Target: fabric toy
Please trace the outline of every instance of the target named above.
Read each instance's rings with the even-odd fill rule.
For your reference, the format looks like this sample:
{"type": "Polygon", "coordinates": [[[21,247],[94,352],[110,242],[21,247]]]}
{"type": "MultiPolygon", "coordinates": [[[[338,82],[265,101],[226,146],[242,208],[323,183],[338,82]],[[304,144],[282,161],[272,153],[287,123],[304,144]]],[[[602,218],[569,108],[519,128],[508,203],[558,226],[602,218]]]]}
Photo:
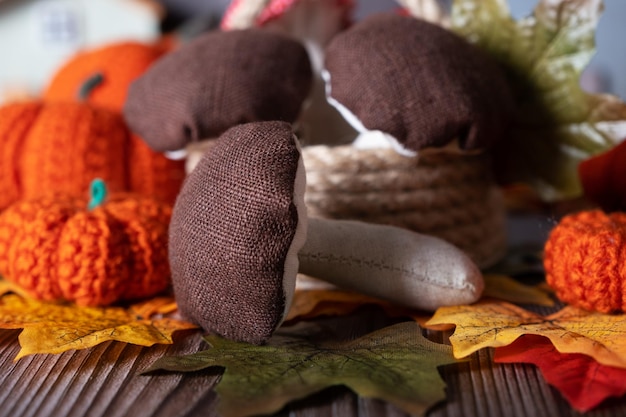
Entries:
{"type": "MultiPolygon", "coordinates": [[[[103,107],[116,113],[120,113],[126,100],[130,83],[141,75],[160,57],[172,50],[174,46],[163,41],[154,44],[137,42],[121,41],[81,51],[66,62],[55,74],[43,94],[43,101],[75,101],[79,98],[94,106],[103,107]],[[91,87],[87,94],[78,94],[84,90],[86,80],[98,80],[91,87]]],[[[168,202],[173,203],[181,187],[185,174],[185,164],[183,160],[171,160],[161,153],[153,151],[138,135],[132,135],[129,140],[127,157],[128,187],[135,192],[156,197],[168,202]]]]}
{"type": "Polygon", "coordinates": [[[305,49],[297,42],[282,35],[260,30],[239,30],[230,32],[214,31],[201,35],[159,60],[142,76],[131,85],[128,99],[124,107],[124,115],[130,128],[142,137],[155,151],[176,151],[202,141],[206,143],[231,127],[241,123],[266,120],[295,121],[300,111],[302,103],[307,96],[311,86],[311,67],[305,49]]]}
{"type": "Polygon", "coordinates": [[[579,307],[604,313],[626,312],[626,265],[623,261],[626,257],[626,213],[618,212],[608,214],[600,210],[587,210],[565,216],[552,230],[544,247],[544,263],[547,284],[554,288],[559,299],[563,301],[579,307]]]}
{"type": "Polygon", "coordinates": [[[480,267],[487,268],[500,260],[506,251],[505,210],[501,193],[494,180],[491,152],[494,143],[504,140],[515,109],[512,95],[501,69],[484,53],[457,35],[437,25],[413,17],[382,13],[365,19],[335,36],[326,49],[325,74],[329,99],[360,133],[351,144],[343,146],[304,146],[303,153],[309,180],[305,200],[312,215],[396,225],[443,238],[466,251],[480,267]]]}
{"type": "Polygon", "coordinates": [[[0,214],[0,273],[4,278],[17,284],[33,297],[44,300],[67,300],[83,306],[104,306],[123,300],[130,300],[155,295],[170,286],[170,273],[167,252],[168,227],[171,216],[171,206],[150,198],[133,194],[112,194],[107,198],[101,181],[92,184],[92,201],[89,207],[87,199],[65,194],[59,194],[16,202],[0,214]]]}
{"type": "Polygon", "coordinates": [[[501,70],[485,54],[462,38],[439,26],[416,18],[391,14],[376,14],[362,21],[333,38],[326,50],[325,73],[329,98],[359,132],[380,131],[399,151],[412,155],[426,148],[441,148],[456,140],[461,150],[486,149],[504,137],[513,115],[514,103],[508,84],[501,70]]]}
{"type": "Polygon", "coordinates": [[[205,155],[187,179],[173,210],[169,250],[175,295],[181,312],[207,330],[234,339],[257,343],[263,343],[283,320],[291,304],[298,271],[333,283],[414,308],[432,310],[440,306],[475,302],[480,297],[483,287],[482,275],[471,260],[457,248],[437,238],[418,234],[404,229],[358,222],[307,218],[304,201],[305,175],[298,144],[290,124],[278,121],[243,124],[227,130],[205,155]]]}
{"type": "MultiPolygon", "coordinates": [[[[182,313],[208,330],[236,339],[262,344],[279,325],[289,305],[298,271],[400,304],[431,310],[443,305],[469,303],[478,299],[484,286],[477,264],[452,244],[403,228],[349,221],[343,222],[317,219],[304,213],[302,201],[308,191],[302,170],[308,170],[305,146],[301,154],[293,124],[310,90],[312,73],[309,58],[302,44],[262,28],[207,33],[160,60],[132,85],[124,111],[128,123],[156,150],[174,150],[199,141],[212,143],[186,180],[173,212],[169,248],[175,294],[182,313]]],[[[426,93],[436,97],[438,93],[456,102],[448,109],[444,100],[431,100],[441,111],[406,95],[404,99],[426,108],[413,107],[414,113],[436,120],[408,124],[405,129],[430,129],[431,139],[402,138],[412,153],[426,146],[441,147],[456,138],[464,149],[483,149],[504,134],[512,105],[505,84],[502,92],[488,90],[499,86],[500,74],[472,48],[454,36],[418,23],[427,33],[421,43],[430,37],[466,55],[465,60],[448,59],[441,50],[432,63],[409,61],[413,65],[431,68],[415,71],[416,78],[441,71],[447,78],[445,86],[424,88],[426,93]],[[482,62],[488,75],[493,70],[491,84],[479,78],[482,62]],[[468,61],[469,74],[457,69],[468,61]]],[[[452,199],[444,190],[446,204],[491,220],[504,217],[476,207],[464,210],[468,196],[487,204],[500,201],[491,197],[488,157],[478,156],[481,168],[470,175],[462,169],[447,177],[450,183],[481,178],[452,199]]],[[[397,214],[385,200],[370,199],[385,209],[390,218],[397,214]]],[[[375,174],[362,176],[364,188],[377,183],[375,174]]],[[[506,250],[503,240],[495,240],[500,245],[493,251],[498,257],[506,250]]],[[[424,181],[407,173],[402,184],[424,181]]],[[[495,233],[486,227],[473,234],[480,241],[484,233],[495,233]]],[[[370,103],[384,109],[389,98],[383,95],[380,102],[370,103]]],[[[376,50],[384,54],[395,47],[393,42],[376,50]]],[[[401,18],[401,26],[408,22],[410,34],[414,18],[401,18]]],[[[394,54],[397,68],[408,58],[394,54]]],[[[450,217],[451,233],[457,230],[456,218],[450,217]]],[[[421,50],[413,44],[402,46],[405,51],[421,50]]],[[[365,84],[353,89],[376,89],[365,84]]],[[[419,158],[400,155],[414,163],[419,158]]],[[[464,218],[473,227],[476,220],[464,218]]],[[[442,185],[441,178],[430,184],[442,185]]],[[[442,207],[431,204],[435,211],[442,207]]]]}
{"type": "Polygon", "coordinates": [[[297,122],[297,131],[300,142],[304,145],[349,143],[355,134],[354,130],[344,119],[325,99],[325,84],[321,76],[324,58],[324,50],[332,38],[353,23],[354,0],[233,0],[225,12],[221,25],[222,30],[232,30],[254,28],[261,28],[286,35],[300,42],[307,49],[313,71],[313,82],[309,96],[304,104],[297,122]]]}

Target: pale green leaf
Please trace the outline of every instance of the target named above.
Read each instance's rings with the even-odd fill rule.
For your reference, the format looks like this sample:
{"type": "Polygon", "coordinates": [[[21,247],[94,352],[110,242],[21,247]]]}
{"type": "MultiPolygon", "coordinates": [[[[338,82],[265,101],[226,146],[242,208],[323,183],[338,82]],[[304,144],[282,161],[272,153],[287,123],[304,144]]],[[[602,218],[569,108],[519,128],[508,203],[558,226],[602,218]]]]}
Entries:
{"type": "Polygon", "coordinates": [[[320,332],[313,334],[278,333],[271,338],[268,344],[259,346],[231,341],[215,336],[206,337],[211,349],[194,354],[178,357],[166,357],[157,361],[149,370],[194,371],[212,367],[223,367],[226,371],[216,389],[220,398],[220,411],[225,416],[243,416],[274,413],[291,401],[302,398],[331,386],[345,385],[361,396],[381,399],[392,403],[410,413],[421,415],[432,406],[445,398],[445,385],[438,372],[436,367],[456,362],[448,346],[430,342],[422,336],[418,325],[412,322],[406,322],[374,332],[355,340],[340,342],[334,341],[327,336],[319,341],[320,332]]]}
{"type": "Polygon", "coordinates": [[[588,94],[581,89],[579,82],[581,74],[595,52],[595,29],[603,9],[602,0],[540,0],[531,15],[516,21],[511,17],[506,0],[454,0],[450,28],[487,52],[504,68],[517,102],[517,113],[512,130],[497,153],[499,172],[505,181],[524,181],[534,186],[545,201],[551,201],[579,196],[582,192],[577,173],[577,166],[583,160],[611,148],[626,137],[626,105],[614,96],[588,94]]]}

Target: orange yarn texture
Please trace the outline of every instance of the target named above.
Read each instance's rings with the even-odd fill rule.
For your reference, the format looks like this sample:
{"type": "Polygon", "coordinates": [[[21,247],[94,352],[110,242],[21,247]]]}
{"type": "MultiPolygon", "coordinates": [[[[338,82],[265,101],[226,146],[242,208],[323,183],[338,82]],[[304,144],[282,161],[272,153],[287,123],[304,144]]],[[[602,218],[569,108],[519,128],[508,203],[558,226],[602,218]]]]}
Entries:
{"type": "MultiPolygon", "coordinates": [[[[86,99],[88,103],[97,107],[102,107],[117,113],[121,113],[131,83],[140,76],[159,58],[175,47],[176,43],[163,41],[153,44],[125,41],[105,45],[78,53],[64,64],[54,76],[43,95],[46,101],[77,101],[79,91],[84,82],[96,74],[102,75],[102,82],[91,91],[86,99]]],[[[131,135],[128,140],[128,150],[126,170],[128,174],[128,189],[134,192],[159,198],[169,203],[173,203],[182,185],[185,175],[184,161],[175,161],[168,159],[162,154],[152,151],[138,135],[131,135]]]]}
{"type": "Polygon", "coordinates": [[[589,310],[605,313],[622,312],[626,311],[626,214],[621,212],[608,214],[599,210],[590,210],[565,216],[552,231],[545,245],[544,264],[547,282],[556,292],[559,299],[570,304],[589,310]]]}
{"type": "Polygon", "coordinates": [[[138,137],[129,131],[121,113],[79,102],[48,102],[32,101],[10,104],[0,107],[0,211],[19,199],[40,197],[53,191],[81,196],[94,178],[103,178],[112,191],[130,191],[162,200],[173,205],[185,176],[184,161],[173,161],[153,151],[138,137]]]}
{"type": "Polygon", "coordinates": [[[168,229],[171,213],[171,206],[143,197],[119,194],[112,196],[102,205],[91,211],[86,210],[87,204],[85,200],[61,196],[46,197],[35,200],[17,202],[0,214],[0,273],[8,280],[16,283],[35,298],[43,300],[67,300],[83,306],[104,306],[120,301],[149,297],[166,289],[171,282],[167,252],[168,229]]]}
{"type": "Polygon", "coordinates": [[[83,103],[73,102],[56,102],[42,104],[38,115],[22,138],[22,149],[19,158],[19,167],[21,182],[21,197],[28,199],[38,197],[50,190],[79,196],[89,189],[89,185],[94,178],[102,178],[113,191],[123,191],[127,189],[125,172],[126,148],[129,133],[121,115],[83,103]]]}
{"type": "Polygon", "coordinates": [[[10,105],[4,107],[0,109],[0,211],[21,197],[21,182],[19,164],[19,160],[21,156],[24,139],[39,114],[41,107],[41,103],[37,102],[29,102],[29,103],[10,105]]]}

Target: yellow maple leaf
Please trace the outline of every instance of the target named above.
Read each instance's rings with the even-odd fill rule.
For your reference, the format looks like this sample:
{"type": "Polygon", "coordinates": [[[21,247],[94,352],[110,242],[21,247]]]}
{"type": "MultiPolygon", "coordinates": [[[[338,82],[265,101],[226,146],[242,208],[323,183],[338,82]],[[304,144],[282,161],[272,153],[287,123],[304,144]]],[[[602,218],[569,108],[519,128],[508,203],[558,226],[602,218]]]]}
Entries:
{"type": "Polygon", "coordinates": [[[626,368],[626,318],[623,314],[613,315],[591,312],[569,306],[549,316],[542,316],[505,302],[479,302],[478,304],[439,308],[427,325],[455,324],[456,328],[450,340],[455,358],[463,358],[482,348],[506,346],[525,334],[539,335],[549,338],[560,353],[582,353],[590,356],[603,365],[626,368]]]}
{"type": "Polygon", "coordinates": [[[101,343],[112,340],[144,346],[151,346],[155,344],[173,344],[172,335],[175,331],[196,328],[193,324],[165,317],[151,318],[151,316],[172,303],[172,299],[156,298],[126,309],[119,307],[93,308],[36,301],[13,294],[7,294],[0,299],[0,328],[9,329],[24,329],[18,337],[21,349],[15,359],[17,360],[27,355],[41,353],[60,353],[74,349],[86,349],[101,343]]]}

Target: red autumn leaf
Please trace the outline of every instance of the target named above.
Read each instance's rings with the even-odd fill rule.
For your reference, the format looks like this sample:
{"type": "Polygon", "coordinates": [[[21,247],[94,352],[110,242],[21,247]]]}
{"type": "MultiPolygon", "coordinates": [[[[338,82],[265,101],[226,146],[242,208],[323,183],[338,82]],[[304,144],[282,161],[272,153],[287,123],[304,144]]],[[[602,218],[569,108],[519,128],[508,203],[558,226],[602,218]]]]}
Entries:
{"type": "Polygon", "coordinates": [[[538,367],[546,381],[557,389],[574,409],[583,412],[591,410],[609,397],[618,397],[626,394],[626,370],[609,366],[601,365],[589,356],[578,353],[559,353],[548,338],[536,335],[524,335],[508,346],[500,347],[495,349],[495,363],[531,363],[538,367]]]}
{"type": "Polygon", "coordinates": [[[623,142],[603,153],[588,159],[580,163],[578,167],[578,173],[583,187],[584,193],[590,200],[597,204],[606,211],[621,211],[626,210],[626,181],[623,180],[626,175],[626,141],[623,142]]]}

